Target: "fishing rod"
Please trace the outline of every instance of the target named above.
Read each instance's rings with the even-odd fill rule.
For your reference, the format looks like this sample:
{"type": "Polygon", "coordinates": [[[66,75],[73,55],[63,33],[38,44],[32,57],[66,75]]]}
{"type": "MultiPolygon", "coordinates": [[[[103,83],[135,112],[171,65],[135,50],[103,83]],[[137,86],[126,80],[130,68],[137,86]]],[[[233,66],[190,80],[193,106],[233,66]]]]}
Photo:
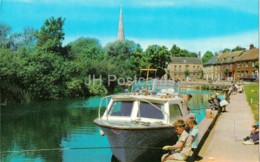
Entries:
{"type": "Polygon", "coordinates": [[[93,149],[109,149],[113,148],[120,149],[143,149],[158,150],[162,150],[162,147],[116,147],[102,146],[99,146],[95,147],[82,147],[66,148],[57,148],[41,149],[25,150],[20,150],[8,151],[4,151],[0,152],[1,153],[15,153],[32,152],[36,152],[53,151],[57,151],[74,150],[82,150],[86,149],[84,150],[93,149]]]}

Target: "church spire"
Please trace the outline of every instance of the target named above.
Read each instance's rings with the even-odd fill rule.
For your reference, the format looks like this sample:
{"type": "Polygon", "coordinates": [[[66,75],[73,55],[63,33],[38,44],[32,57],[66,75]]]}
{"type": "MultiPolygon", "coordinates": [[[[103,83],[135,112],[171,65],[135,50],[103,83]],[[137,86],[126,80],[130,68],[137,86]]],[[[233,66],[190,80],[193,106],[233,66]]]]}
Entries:
{"type": "Polygon", "coordinates": [[[123,19],[122,12],[122,6],[120,6],[120,13],[119,20],[118,35],[118,40],[123,41],[125,40],[124,33],[123,19]]]}

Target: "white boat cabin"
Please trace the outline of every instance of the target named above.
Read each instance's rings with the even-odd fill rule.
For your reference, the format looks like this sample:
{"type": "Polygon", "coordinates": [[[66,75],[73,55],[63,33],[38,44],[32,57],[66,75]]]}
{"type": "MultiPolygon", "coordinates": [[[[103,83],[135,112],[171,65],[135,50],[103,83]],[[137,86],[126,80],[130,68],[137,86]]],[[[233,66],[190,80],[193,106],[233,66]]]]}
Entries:
{"type": "Polygon", "coordinates": [[[103,121],[120,123],[123,122],[125,123],[130,122],[139,121],[153,123],[159,123],[167,125],[171,125],[176,119],[186,117],[189,113],[186,106],[183,103],[183,99],[177,96],[161,95],[152,96],[152,95],[147,96],[145,95],[130,95],[123,94],[119,95],[112,95],[110,101],[102,117],[103,121]]]}

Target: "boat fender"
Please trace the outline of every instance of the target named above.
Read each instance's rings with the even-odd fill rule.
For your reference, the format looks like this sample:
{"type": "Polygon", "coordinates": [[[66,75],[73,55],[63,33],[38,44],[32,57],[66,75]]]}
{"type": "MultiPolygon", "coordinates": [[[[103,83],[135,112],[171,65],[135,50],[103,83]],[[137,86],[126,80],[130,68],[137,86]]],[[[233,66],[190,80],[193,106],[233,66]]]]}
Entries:
{"type": "Polygon", "coordinates": [[[106,134],[100,129],[100,135],[103,136],[106,134]]]}

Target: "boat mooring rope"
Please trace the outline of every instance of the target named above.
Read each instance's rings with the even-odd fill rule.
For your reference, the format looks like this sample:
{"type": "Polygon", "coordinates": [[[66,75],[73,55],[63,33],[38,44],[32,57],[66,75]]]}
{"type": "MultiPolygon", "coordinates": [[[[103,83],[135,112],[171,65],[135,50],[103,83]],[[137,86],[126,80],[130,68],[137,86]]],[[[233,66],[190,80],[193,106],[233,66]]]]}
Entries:
{"type": "Polygon", "coordinates": [[[113,148],[118,149],[145,149],[158,150],[162,150],[162,147],[115,147],[103,146],[100,146],[96,147],[82,147],[76,148],[78,147],[70,148],[57,148],[41,149],[25,150],[20,150],[8,151],[4,151],[0,152],[1,153],[15,153],[32,152],[36,152],[53,151],[59,151],[72,150],[76,150],[93,149],[109,149],[113,148]]]}

